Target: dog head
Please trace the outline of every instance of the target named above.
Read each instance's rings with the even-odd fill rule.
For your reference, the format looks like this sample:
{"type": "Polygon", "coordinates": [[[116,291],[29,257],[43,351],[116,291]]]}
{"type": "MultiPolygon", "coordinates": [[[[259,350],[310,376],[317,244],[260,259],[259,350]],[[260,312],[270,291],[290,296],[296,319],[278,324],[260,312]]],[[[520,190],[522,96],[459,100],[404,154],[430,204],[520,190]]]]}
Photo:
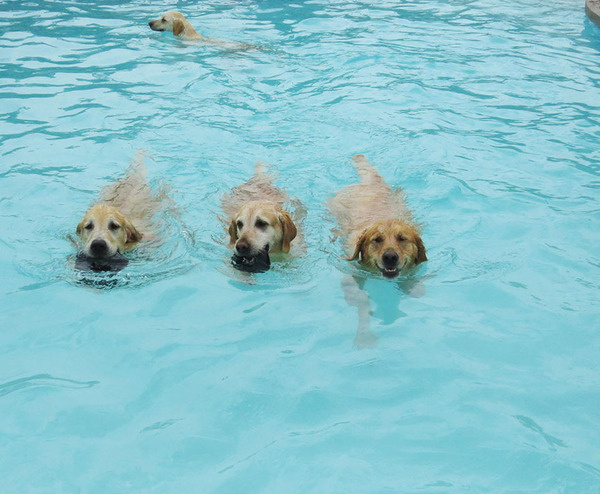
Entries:
{"type": "Polygon", "coordinates": [[[183,32],[188,24],[189,24],[185,17],[180,13],[175,11],[170,11],[165,13],[159,18],[149,22],[150,28],[155,31],[168,31],[178,36],[183,32]]]}
{"type": "Polygon", "coordinates": [[[235,254],[241,257],[256,257],[261,252],[266,250],[272,253],[284,252],[288,253],[290,249],[292,240],[297,236],[297,229],[290,215],[275,204],[267,201],[253,201],[243,205],[229,226],[230,243],[234,248],[235,254]]]}
{"type": "Polygon", "coordinates": [[[425,248],[417,231],[413,226],[398,220],[386,220],[376,222],[363,231],[356,244],[354,253],[348,260],[360,259],[363,264],[377,269],[387,278],[394,278],[399,275],[402,270],[421,263],[427,260],[425,248]]]}
{"type": "Polygon", "coordinates": [[[105,204],[97,204],[89,209],[83,219],[78,225],[76,230],[84,243],[83,253],[90,258],[109,258],[135,246],[142,239],[142,234],[138,232],[132,222],[115,207],[105,204]]]}

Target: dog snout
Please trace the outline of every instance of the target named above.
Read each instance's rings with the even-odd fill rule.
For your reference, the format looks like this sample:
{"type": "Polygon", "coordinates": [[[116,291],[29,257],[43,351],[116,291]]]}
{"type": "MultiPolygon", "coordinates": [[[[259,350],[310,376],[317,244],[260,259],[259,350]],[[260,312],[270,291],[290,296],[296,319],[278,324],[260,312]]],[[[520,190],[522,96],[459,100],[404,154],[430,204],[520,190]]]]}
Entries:
{"type": "Polygon", "coordinates": [[[399,256],[398,255],[394,250],[388,249],[383,253],[382,257],[382,261],[385,267],[388,268],[392,268],[396,266],[399,260],[399,256]]]}
{"type": "Polygon", "coordinates": [[[106,241],[99,239],[94,239],[90,245],[90,250],[91,254],[95,257],[103,257],[107,255],[109,250],[106,241]]]}
{"type": "Polygon", "coordinates": [[[236,244],[235,247],[237,254],[241,256],[245,256],[249,254],[251,249],[250,245],[247,240],[243,239],[239,239],[236,244]]]}

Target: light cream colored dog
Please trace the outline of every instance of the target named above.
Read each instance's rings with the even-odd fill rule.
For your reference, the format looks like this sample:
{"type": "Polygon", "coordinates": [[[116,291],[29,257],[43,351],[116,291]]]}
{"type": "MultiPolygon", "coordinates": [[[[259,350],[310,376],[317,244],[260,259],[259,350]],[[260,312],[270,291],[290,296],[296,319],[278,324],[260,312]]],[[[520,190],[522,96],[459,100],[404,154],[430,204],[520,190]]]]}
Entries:
{"type": "Polygon", "coordinates": [[[361,179],[359,183],[347,187],[338,192],[330,201],[329,205],[347,239],[348,260],[358,259],[364,266],[380,272],[387,278],[394,278],[410,268],[427,260],[426,251],[417,228],[402,196],[402,192],[388,185],[373,166],[361,153],[353,157],[354,165],[361,179]]]}
{"type": "Polygon", "coordinates": [[[226,41],[213,38],[206,37],[198,33],[180,12],[170,11],[165,13],[159,18],[149,22],[150,28],[155,31],[166,31],[171,32],[176,36],[183,40],[200,42],[204,44],[211,45],[228,50],[244,50],[261,49],[261,47],[255,45],[243,43],[226,41]]]}
{"type": "Polygon", "coordinates": [[[255,170],[255,174],[246,183],[234,188],[230,194],[226,194],[222,199],[222,207],[228,227],[230,247],[233,247],[234,257],[240,260],[241,265],[249,268],[242,270],[252,271],[252,267],[261,257],[267,260],[266,270],[270,263],[269,254],[287,254],[291,251],[299,251],[295,246],[299,244],[301,238],[298,233],[298,229],[290,213],[283,208],[290,200],[285,191],[273,185],[274,177],[266,172],[264,163],[258,163],[255,170]]]}
{"type": "Polygon", "coordinates": [[[155,234],[152,219],[157,212],[164,207],[166,198],[164,192],[153,193],[147,181],[146,170],[141,151],[132,161],[123,178],[103,188],[98,202],[91,207],[77,226],[76,232],[80,237],[83,244],[83,254],[91,259],[110,259],[134,247],[144,238],[153,238],[155,234]]]}

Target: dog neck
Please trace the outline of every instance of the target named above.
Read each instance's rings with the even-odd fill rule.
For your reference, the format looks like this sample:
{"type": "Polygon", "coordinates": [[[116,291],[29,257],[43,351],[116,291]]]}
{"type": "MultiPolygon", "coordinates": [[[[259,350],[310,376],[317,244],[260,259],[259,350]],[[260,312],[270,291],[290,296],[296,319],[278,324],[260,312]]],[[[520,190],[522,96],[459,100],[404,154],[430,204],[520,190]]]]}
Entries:
{"type": "Polygon", "coordinates": [[[184,29],[178,36],[182,38],[183,39],[195,39],[202,40],[206,39],[203,35],[199,34],[192,26],[188,24],[189,25],[185,25],[184,29]]]}

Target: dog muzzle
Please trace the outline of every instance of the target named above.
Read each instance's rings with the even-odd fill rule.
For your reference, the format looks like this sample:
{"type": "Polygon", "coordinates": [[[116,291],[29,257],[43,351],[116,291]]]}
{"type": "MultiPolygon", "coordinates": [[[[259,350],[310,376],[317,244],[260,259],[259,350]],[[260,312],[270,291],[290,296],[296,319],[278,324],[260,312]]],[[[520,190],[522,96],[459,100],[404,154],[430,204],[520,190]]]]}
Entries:
{"type": "Polygon", "coordinates": [[[82,271],[105,272],[117,272],[123,269],[128,265],[129,261],[128,259],[119,253],[113,256],[106,258],[100,258],[90,257],[83,253],[79,253],[76,258],[75,265],[75,269],[82,271]]]}
{"type": "Polygon", "coordinates": [[[232,263],[234,268],[245,272],[256,273],[260,273],[268,271],[271,265],[269,253],[269,246],[267,245],[255,255],[251,256],[241,256],[235,253],[232,257],[232,263]]]}

